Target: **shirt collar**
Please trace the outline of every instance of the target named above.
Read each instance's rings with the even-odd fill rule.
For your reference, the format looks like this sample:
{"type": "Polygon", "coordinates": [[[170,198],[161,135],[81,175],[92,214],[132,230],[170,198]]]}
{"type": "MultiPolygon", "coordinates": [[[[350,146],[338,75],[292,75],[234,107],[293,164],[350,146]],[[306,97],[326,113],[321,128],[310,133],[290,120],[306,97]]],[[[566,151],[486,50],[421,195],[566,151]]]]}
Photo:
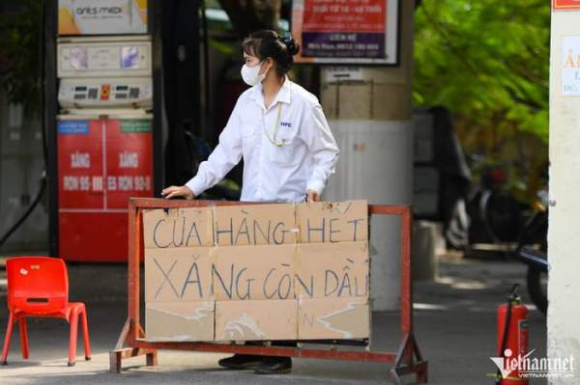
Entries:
{"type": "MultiPolygon", "coordinates": [[[[279,102],[289,104],[291,103],[291,99],[292,83],[287,75],[283,84],[281,88],[278,92],[271,106],[275,106],[279,102]]],[[[256,101],[260,106],[264,108],[264,102],[262,90],[262,84],[260,83],[252,87],[252,99],[256,101]]]]}

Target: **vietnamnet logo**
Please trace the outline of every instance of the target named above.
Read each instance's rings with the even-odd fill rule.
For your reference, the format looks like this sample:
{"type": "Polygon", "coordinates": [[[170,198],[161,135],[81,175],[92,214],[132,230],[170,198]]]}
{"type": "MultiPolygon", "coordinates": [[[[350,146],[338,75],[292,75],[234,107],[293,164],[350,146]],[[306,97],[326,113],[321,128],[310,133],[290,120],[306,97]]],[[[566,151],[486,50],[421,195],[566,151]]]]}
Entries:
{"type": "Polygon", "coordinates": [[[504,350],[504,357],[490,357],[499,370],[502,379],[507,379],[542,378],[573,378],[575,371],[575,361],[573,355],[566,358],[549,358],[545,357],[541,358],[531,357],[535,349],[523,356],[522,355],[514,356],[511,349],[504,350]]]}

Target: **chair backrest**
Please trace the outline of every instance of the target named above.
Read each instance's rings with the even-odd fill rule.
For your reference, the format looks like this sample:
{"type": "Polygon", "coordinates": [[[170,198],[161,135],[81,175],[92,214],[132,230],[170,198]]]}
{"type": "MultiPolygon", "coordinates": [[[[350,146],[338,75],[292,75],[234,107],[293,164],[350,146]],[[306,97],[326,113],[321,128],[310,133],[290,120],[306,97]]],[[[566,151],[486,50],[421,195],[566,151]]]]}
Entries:
{"type": "Polygon", "coordinates": [[[69,285],[66,265],[62,259],[46,257],[30,257],[17,257],[8,259],[6,265],[8,289],[8,307],[12,310],[19,310],[39,314],[48,314],[60,311],[67,305],[69,285]]]}

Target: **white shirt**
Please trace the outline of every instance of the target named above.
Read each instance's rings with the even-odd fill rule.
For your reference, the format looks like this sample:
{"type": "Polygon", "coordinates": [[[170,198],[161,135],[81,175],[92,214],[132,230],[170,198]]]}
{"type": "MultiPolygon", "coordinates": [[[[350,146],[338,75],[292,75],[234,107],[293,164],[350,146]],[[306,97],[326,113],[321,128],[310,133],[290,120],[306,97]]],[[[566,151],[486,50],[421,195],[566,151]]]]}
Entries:
{"type": "Polygon", "coordinates": [[[265,107],[261,84],[255,86],[245,91],[239,98],[226,126],[220,135],[218,145],[206,161],[200,164],[197,175],[185,185],[197,196],[221,181],[232,168],[244,158],[243,184],[241,201],[266,201],[299,202],[304,201],[307,190],[314,190],[321,194],[330,175],[334,173],[339,150],[317,98],[300,86],[286,78],[281,88],[269,108],[265,107]],[[278,120],[279,108],[281,108],[279,122],[278,120]]]}

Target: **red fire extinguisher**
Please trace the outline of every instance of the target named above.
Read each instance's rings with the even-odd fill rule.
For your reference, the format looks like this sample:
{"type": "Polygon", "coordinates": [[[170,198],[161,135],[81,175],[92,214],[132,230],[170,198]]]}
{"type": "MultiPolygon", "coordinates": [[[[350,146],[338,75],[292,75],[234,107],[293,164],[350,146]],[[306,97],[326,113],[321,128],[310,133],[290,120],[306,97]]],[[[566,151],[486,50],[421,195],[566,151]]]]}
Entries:
{"type": "Polygon", "coordinates": [[[504,369],[513,369],[510,373],[506,373],[505,379],[499,370],[496,385],[529,385],[529,380],[523,377],[522,372],[526,369],[522,364],[523,361],[518,358],[524,358],[528,352],[529,326],[527,319],[527,310],[526,306],[522,304],[521,299],[518,294],[519,285],[515,284],[513,288],[512,292],[508,299],[507,303],[498,306],[498,357],[503,357],[504,369]]]}

